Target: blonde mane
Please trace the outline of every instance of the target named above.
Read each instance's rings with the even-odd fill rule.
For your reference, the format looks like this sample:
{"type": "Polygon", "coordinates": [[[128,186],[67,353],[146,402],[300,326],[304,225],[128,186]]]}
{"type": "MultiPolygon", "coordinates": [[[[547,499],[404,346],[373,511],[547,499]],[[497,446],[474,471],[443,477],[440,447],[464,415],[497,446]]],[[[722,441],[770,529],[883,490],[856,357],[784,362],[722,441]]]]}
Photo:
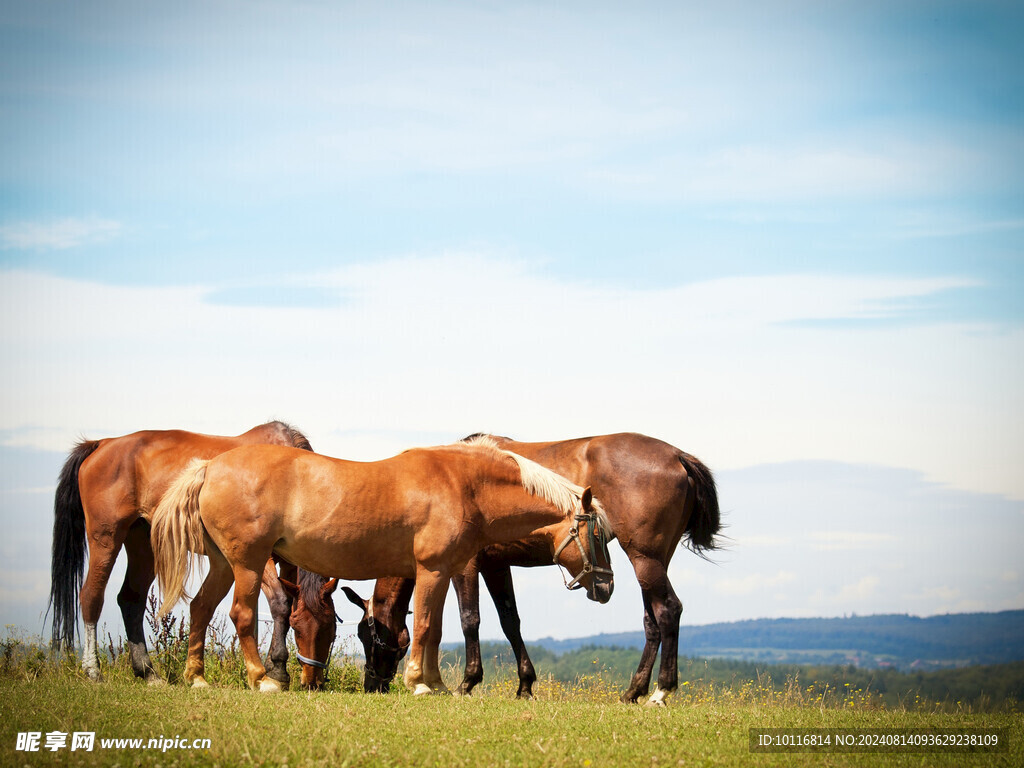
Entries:
{"type": "MultiPolygon", "coordinates": [[[[523,487],[528,493],[545,499],[567,516],[574,514],[581,509],[581,500],[585,489],[573,483],[564,477],[527,458],[501,448],[490,435],[475,435],[467,439],[462,443],[488,449],[512,459],[518,466],[523,487]]],[[[592,506],[599,524],[609,538],[614,536],[607,519],[604,509],[597,498],[592,498],[592,506]]]]}

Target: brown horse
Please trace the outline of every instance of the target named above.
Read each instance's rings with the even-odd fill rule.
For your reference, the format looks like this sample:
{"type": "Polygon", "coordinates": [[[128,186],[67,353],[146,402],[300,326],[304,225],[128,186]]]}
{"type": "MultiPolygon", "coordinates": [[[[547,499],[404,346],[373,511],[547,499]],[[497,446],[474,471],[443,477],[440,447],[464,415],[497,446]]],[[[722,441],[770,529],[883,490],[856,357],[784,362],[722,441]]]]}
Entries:
{"type": "MultiPolygon", "coordinates": [[[[351,462],[285,448],[258,446],[239,448],[206,462],[195,462],[170,488],[153,514],[151,535],[165,612],[182,596],[191,565],[190,552],[208,553],[211,569],[191,608],[190,654],[184,677],[203,685],[203,642],[212,611],[235,582],[232,612],[252,687],[270,691],[279,687],[266,679],[253,634],[260,569],[273,551],[308,571],[357,580],[393,575],[416,579],[414,633],[404,681],[416,693],[446,691],[437,666],[443,604],[451,574],[459,572],[477,551],[488,544],[535,535],[543,537],[565,567],[583,571],[584,559],[574,548],[556,545],[583,530],[602,544],[605,540],[604,514],[589,492],[539,465],[486,442],[414,449],[380,462],[351,462]]],[[[610,597],[613,587],[607,548],[602,545],[591,569],[578,579],[602,603],[610,597]]]]}
{"type": "MultiPolygon", "coordinates": [[[[152,682],[159,681],[148,654],[143,626],[146,597],[155,575],[147,519],[166,489],[194,458],[208,459],[235,447],[251,444],[277,444],[312,450],[307,439],[296,429],[278,420],[252,429],[236,437],[211,436],[182,431],[141,431],[123,437],[81,441],[71,452],[61,472],[55,497],[50,602],[53,612],[52,641],[55,647],[74,647],[79,603],[85,628],[82,669],[92,680],[101,680],[97,657],[96,625],[101,612],[107,582],[122,545],[128,554],[127,571],[118,599],[126,629],[131,664],[135,674],[152,682]],[[88,574],[83,581],[87,543],[89,559],[88,574]]],[[[283,683],[288,684],[286,636],[290,597],[281,589],[272,563],[266,564],[267,594],[275,621],[274,639],[270,653],[272,675],[283,683]]]]}
{"type": "MultiPolygon", "coordinates": [[[[685,536],[690,549],[698,554],[716,548],[715,537],[721,528],[716,486],[711,472],[698,459],[657,439],[629,433],[556,442],[522,443],[505,438],[493,438],[500,447],[524,455],[578,483],[592,487],[605,506],[612,531],[630,559],[642,591],[646,642],[637,671],[621,700],[630,703],[647,694],[659,644],[662,652],[657,688],[648,703],[659,706],[677,686],[678,630],[682,607],[668,578],[667,567],[678,543],[685,536]]],[[[520,681],[517,697],[531,698],[536,675],[522,639],[511,576],[511,566],[550,565],[550,556],[535,540],[493,544],[478,553],[452,581],[458,597],[466,643],[466,670],[458,692],[468,694],[483,677],[479,639],[479,573],[493,598],[504,631],[516,654],[520,681]]],[[[391,680],[404,651],[400,643],[368,642],[371,621],[377,636],[399,637],[405,625],[405,611],[401,603],[411,586],[396,579],[379,580],[372,601],[349,597],[365,611],[358,631],[367,656],[367,690],[370,678],[391,680]]],[[[329,628],[314,595],[323,578],[310,575],[292,609],[296,646],[314,651],[319,633],[334,633],[333,618],[329,628]]]]}

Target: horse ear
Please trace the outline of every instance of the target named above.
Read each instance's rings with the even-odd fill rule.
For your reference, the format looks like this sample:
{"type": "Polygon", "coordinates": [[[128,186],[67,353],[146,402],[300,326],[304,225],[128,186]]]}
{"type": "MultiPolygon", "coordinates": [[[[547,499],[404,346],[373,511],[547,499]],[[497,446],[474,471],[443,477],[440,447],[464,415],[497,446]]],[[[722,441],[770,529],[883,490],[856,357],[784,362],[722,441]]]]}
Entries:
{"type": "Polygon", "coordinates": [[[581,497],[581,504],[584,511],[591,511],[592,507],[593,497],[591,487],[588,486],[584,491],[581,497]]]}
{"type": "Polygon", "coordinates": [[[364,600],[348,586],[344,586],[342,589],[344,593],[351,602],[365,612],[367,608],[367,601],[364,600]]]}
{"type": "Polygon", "coordinates": [[[321,590],[321,598],[325,599],[332,595],[337,588],[338,584],[338,578],[334,578],[325,583],[321,590]]]}
{"type": "Polygon", "coordinates": [[[293,599],[297,599],[299,595],[299,589],[298,585],[283,578],[279,578],[279,581],[284,589],[293,599]]]}

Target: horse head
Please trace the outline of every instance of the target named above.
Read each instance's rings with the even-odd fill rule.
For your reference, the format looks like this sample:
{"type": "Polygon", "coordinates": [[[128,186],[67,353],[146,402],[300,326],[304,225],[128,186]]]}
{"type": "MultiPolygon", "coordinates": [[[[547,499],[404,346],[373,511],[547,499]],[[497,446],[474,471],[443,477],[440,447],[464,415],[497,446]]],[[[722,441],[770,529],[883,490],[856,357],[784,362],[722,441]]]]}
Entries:
{"type": "Polygon", "coordinates": [[[338,585],[337,578],[327,581],[317,588],[301,587],[281,578],[282,585],[293,598],[293,606],[290,618],[290,624],[295,633],[296,655],[301,665],[301,686],[309,691],[322,689],[327,680],[327,672],[332,650],[336,637],[336,616],[332,595],[338,585]]]}
{"type": "Polygon", "coordinates": [[[410,636],[405,620],[408,598],[402,603],[400,596],[403,583],[410,587],[406,592],[411,592],[409,580],[393,578],[379,579],[371,600],[365,600],[347,586],[342,588],[348,599],[364,613],[357,627],[357,634],[363,646],[365,659],[364,691],[368,693],[387,693],[397,672],[398,665],[407,652],[410,642],[410,636]],[[377,591],[382,592],[383,600],[378,600],[377,591]]]}
{"type": "Polygon", "coordinates": [[[612,535],[603,512],[593,499],[592,490],[588,486],[581,495],[579,509],[565,525],[565,530],[553,552],[553,562],[569,571],[571,579],[564,579],[566,587],[571,590],[584,588],[589,599],[603,604],[609,601],[614,588],[614,579],[608,547],[608,542],[612,535]]]}

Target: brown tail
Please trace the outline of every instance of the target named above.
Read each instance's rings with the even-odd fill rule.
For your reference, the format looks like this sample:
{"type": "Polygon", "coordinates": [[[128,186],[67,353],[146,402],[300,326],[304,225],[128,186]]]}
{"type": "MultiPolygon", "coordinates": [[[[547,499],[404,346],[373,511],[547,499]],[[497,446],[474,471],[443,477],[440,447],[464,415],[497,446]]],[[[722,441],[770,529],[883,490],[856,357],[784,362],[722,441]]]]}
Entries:
{"type": "Polygon", "coordinates": [[[200,516],[199,495],[205,480],[208,461],[194,459],[170,486],[153,513],[151,520],[151,542],[154,554],[156,576],[164,599],[158,614],[162,617],[182,598],[189,599],[184,586],[192,573],[192,562],[191,553],[204,554],[204,538],[205,530],[200,516]]]}

